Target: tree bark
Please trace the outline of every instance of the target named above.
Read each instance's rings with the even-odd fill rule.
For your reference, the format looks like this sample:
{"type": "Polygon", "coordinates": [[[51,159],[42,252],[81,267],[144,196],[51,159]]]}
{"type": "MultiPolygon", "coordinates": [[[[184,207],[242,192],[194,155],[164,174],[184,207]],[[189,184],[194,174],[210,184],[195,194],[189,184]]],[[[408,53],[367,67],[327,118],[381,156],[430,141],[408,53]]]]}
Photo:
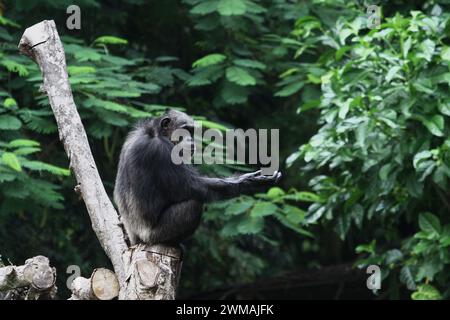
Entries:
{"type": "Polygon", "coordinates": [[[3,295],[3,299],[22,299],[33,300],[41,298],[54,298],[56,291],[55,281],[56,279],[56,272],[55,268],[51,267],[48,258],[41,256],[37,256],[26,260],[24,265],[20,266],[6,266],[0,268],[0,292],[7,292],[3,295]]]}
{"type": "Polygon", "coordinates": [[[137,300],[174,300],[181,270],[182,261],[180,257],[180,249],[161,245],[148,246],[142,245],[138,245],[133,247],[126,253],[125,258],[128,269],[128,273],[127,277],[128,285],[124,294],[130,299],[137,300]]]}
{"type": "Polygon", "coordinates": [[[167,286],[167,280],[174,285],[179,274],[181,262],[179,249],[173,248],[169,250],[159,246],[148,248],[142,245],[132,248],[128,248],[118,215],[105,190],[90,149],[86,133],[74,102],[66,68],[65,54],[54,21],[45,20],[25,30],[19,44],[19,51],[35,60],[39,66],[43,76],[43,90],[47,93],[57,124],[60,138],[70,161],[70,167],[74,173],[78,184],[76,188],[81,194],[92,222],[92,226],[105,252],[111,261],[120,287],[119,299],[160,299],[175,298],[176,285],[167,286]]]}
{"type": "Polygon", "coordinates": [[[76,278],[71,285],[72,297],[68,300],[110,300],[118,296],[119,292],[119,285],[117,278],[113,272],[107,269],[103,268],[99,268],[94,270],[90,278],[88,279],[81,277],[76,278]]]}

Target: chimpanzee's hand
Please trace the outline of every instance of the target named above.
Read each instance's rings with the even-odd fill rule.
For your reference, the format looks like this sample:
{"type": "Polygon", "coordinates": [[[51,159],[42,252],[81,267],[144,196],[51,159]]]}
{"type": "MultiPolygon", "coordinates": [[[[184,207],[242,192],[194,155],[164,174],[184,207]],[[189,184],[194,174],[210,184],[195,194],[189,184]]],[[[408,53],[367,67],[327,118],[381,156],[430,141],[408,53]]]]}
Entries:
{"type": "Polygon", "coordinates": [[[275,171],[273,175],[267,175],[269,176],[263,175],[261,174],[261,170],[260,170],[250,173],[244,174],[239,177],[242,182],[246,184],[255,185],[268,185],[266,186],[274,185],[278,183],[282,176],[281,172],[279,171],[275,171]]]}

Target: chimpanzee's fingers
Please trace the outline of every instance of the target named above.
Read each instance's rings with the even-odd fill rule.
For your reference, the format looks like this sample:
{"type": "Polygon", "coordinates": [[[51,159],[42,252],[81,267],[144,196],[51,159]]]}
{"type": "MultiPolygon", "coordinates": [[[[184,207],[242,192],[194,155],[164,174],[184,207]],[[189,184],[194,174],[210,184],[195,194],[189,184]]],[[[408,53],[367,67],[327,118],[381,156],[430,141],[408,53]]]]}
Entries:
{"type": "Polygon", "coordinates": [[[272,175],[261,175],[257,177],[255,177],[256,180],[262,182],[276,183],[279,179],[281,177],[281,173],[279,171],[275,171],[272,175]]]}
{"type": "Polygon", "coordinates": [[[277,184],[280,180],[282,176],[281,172],[277,170],[278,171],[275,171],[273,175],[268,177],[270,181],[274,183],[275,184],[277,184]]]}
{"type": "Polygon", "coordinates": [[[248,173],[241,175],[242,178],[249,179],[253,179],[258,177],[261,176],[261,170],[259,170],[257,171],[248,173]]]}
{"type": "Polygon", "coordinates": [[[276,174],[275,183],[277,183],[281,180],[282,176],[282,173],[279,171],[277,171],[276,174]]]}

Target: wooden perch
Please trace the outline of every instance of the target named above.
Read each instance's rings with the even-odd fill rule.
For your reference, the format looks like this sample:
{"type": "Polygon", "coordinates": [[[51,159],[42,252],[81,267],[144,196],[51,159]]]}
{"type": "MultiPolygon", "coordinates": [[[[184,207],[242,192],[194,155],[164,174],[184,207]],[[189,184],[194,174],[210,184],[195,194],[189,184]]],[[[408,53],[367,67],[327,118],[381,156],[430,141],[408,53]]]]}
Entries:
{"type": "Polygon", "coordinates": [[[115,275],[114,272],[104,268],[100,268],[94,270],[90,278],[88,279],[81,277],[76,278],[71,285],[72,296],[71,296],[70,300],[111,300],[119,295],[119,284],[115,275]]]}
{"type": "Polygon", "coordinates": [[[127,264],[129,272],[127,276],[129,285],[127,288],[126,296],[130,299],[137,300],[171,300],[175,299],[176,289],[178,285],[179,277],[181,271],[182,261],[180,258],[180,249],[161,245],[148,246],[138,245],[129,249],[124,257],[127,264]]]}
{"type": "MultiPolygon", "coordinates": [[[[26,289],[22,295],[24,299],[37,299],[41,297],[46,297],[53,298],[56,293],[56,288],[55,284],[56,276],[56,272],[55,268],[51,267],[48,258],[41,256],[37,256],[26,260],[24,265],[20,266],[7,266],[0,268],[0,292],[7,291],[12,295],[15,295],[14,290],[24,288],[26,289]]],[[[8,293],[6,299],[8,299],[8,293]]]]}
{"type": "Polygon", "coordinates": [[[86,133],[74,102],[66,68],[65,54],[54,21],[45,20],[25,30],[19,44],[19,51],[36,61],[39,66],[43,76],[43,89],[47,94],[57,123],[60,139],[70,160],[70,167],[74,173],[78,184],[77,190],[81,193],[91,220],[93,229],[107,255],[111,260],[120,288],[119,299],[174,299],[177,279],[181,266],[180,250],[173,248],[169,250],[161,246],[128,248],[118,215],[105,190],[90,149],[86,133]],[[143,259],[148,259],[149,268],[139,267],[143,262],[135,263],[143,259]],[[135,288],[138,284],[142,284],[139,289],[135,288]],[[172,285],[167,287],[168,280],[172,285]]]}

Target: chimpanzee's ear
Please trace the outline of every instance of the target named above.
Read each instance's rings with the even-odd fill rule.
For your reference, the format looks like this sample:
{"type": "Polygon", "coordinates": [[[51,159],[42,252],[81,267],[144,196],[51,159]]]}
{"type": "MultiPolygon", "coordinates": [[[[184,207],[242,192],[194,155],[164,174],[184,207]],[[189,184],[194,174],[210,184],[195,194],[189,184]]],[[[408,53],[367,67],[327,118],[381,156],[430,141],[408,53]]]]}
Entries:
{"type": "Polygon", "coordinates": [[[161,128],[166,129],[168,128],[171,121],[171,119],[169,117],[165,117],[161,120],[160,124],[161,128]]]}

